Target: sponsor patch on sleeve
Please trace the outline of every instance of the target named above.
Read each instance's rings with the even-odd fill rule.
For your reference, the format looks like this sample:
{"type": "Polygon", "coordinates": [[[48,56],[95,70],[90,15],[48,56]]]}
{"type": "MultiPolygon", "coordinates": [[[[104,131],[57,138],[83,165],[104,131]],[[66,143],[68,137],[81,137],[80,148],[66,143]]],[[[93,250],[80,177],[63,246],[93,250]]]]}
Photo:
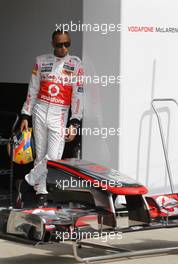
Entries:
{"type": "Polygon", "coordinates": [[[63,68],[64,69],[65,69],[69,71],[74,71],[74,66],[67,63],[64,63],[63,68]]]}
{"type": "Polygon", "coordinates": [[[34,64],[32,71],[32,73],[33,75],[37,75],[38,69],[38,64],[34,64]]]}
{"type": "Polygon", "coordinates": [[[78,73],[79,76],[84,75],[84,73],[83,68],[79,68],[78,73]]]}

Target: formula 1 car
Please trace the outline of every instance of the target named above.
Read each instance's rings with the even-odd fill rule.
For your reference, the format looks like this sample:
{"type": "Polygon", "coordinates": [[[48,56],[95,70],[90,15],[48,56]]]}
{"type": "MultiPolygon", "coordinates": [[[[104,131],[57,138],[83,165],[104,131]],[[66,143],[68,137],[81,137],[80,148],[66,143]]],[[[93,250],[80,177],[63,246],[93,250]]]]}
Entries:
{"type": "MultiPolygon", "coordinates": [[[[48,161],[48,172],[47,183],[49,194],[49,207],[45,208],[37,208],[34,204],[24,209],[0,208],[0,238],[18,241],[24,243],[38,244],[51,242],[58,243],[66,241],[72,241],[74,257],[81,262],[86,262],[105,259],[136,256],[167,252],[178,248],[178,247],[131,251],[127,249],[119,249],[109,247],[112,253],[100,256],[83,258],[78,255],[78,247],[92,245],[92,243],[87,242],[88,235],[92,238],[97,233],[99,237],[103,233],[108,234],[113,233],[117,235],[126,232],[132,232],[165,228],[173,228],[178,227],[178,194],[176,193],[155,195],[151,196],[147,194],[148,192],[147,188],[133,179],[117,171],[95,163],[76,159],[67,159],[69,160],[48,161]],[[127,212],[128,218],[128,223],[127,227],[120,227],[121,212],[127,212]],[[126,208],[117,203],[120,196],[125,196],[126,208]]],[[[94,244],[94,248],[101,246],[94,244]]],[[[108,249],[108,245],[103,248],[108,249]]]]}
{"type": "MultiPolygon", "coordinates": [[[[90,261],[90,258],[79,258],[77,251],[78,245],[86,244],[85,239],[89,236],[96,235],[96,231],[100,234],[105,230],[105,234],[114,233],[118,235],[124,232],[146,230],[169,227],[178,227],[178,194],[149,197],[145,196],[148,189],[131,178],[121,174],[117,171],[94,163],[82,160],[68,159],[70,160],[48,161],[48,178],[47,178],[49,193],[49,203],[51,200],[51,206],[47,208],[28,208],[22,209],[0,208],[0,237],[4,239],[14,240],[19,242],[36,244],[40,242],[50,242],[73,241],[73,245],[74,255],[78,261],[90,261]],[[126,200],[126,206],[128,213],[129,224],[127,228],[120,228],[119,219],[121,210],[117,208],[116,199],[119,195],[124,195],[126,200]],[[66,207],[63,205],[72,202],[75,207],[66,207]]],[[[165,249],[145,251],[135,253],[126,251],[112,254],[108,256],[92,257],[91,260],[95,260],[109,258],[137,255],[169,251],[171,248],[165,249]]]]}
{"type": "Polygon", "coordinates": [[[25,237],[32,236],[32,227],[35,240],[40,240],[46,236],[46,230],[51,228],[54,229],[60,225],[65,226],[65,224],[75,226],[75,222],[82,216],[82,218],[86,215],[93,214],[97,216],[99,224],[106,228],[115,228],[117,225],[114,201],[118,195],[125,195],[128,205],[127,204],[128,209],[132,207],[129,211],[130,219],[142,222],[149,222],[144,204],[143,194],[147,193],[147,189],[136,181],[126,176],[121,174],[117,171],[94,163],[82,160],[70,159],[68,160],[52,161],[48,161],[48,172],[47,183],[49,191],[49,201],[57,206],[43,209],[34,208],[22,210],[22,209],[7,210],[2,208],[0,216],[1,222],[1,229],[6,230],[7,234],[24,235],[25,237]],[[74,209],[62,209],[67,204],[71,202],[77,205],[78,208],[74,209]],[[40,227],[40,232],[39,239],[35,232],[39,233],[39,225],[40,227]],[[137,203],[135,210],[133,207],[133,203],[137,203]],[[137,214],[135,211],[139,211],[139,217],[137,214]],[[36,222],[37,226],[36,229],[34,222],[36,222]],[[44,226],[41,224],[45,222],[44,226]],[[49,220],[48,217],[48,211],[49,213],[49,220]]]}

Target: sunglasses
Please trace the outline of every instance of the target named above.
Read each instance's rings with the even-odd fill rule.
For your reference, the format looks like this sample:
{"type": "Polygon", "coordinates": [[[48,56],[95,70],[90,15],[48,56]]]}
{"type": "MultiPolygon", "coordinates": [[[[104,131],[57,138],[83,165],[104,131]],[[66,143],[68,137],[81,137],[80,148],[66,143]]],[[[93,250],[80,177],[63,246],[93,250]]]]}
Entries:
{"type": "Polygon", "coordinates": [[[56,43],[55,46],[57,48],[62,48],[64,45],[65,48],[69,48],[71,44],[70,42],[65,42],[61,43],[56,43]]]}

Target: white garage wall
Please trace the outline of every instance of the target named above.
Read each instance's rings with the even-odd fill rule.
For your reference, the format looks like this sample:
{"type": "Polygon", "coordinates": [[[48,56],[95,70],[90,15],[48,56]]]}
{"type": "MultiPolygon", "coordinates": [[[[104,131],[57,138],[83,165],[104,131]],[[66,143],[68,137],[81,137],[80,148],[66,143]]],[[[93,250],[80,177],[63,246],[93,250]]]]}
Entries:
{"type": "MultiPolygon", "coordinates": [[[[114,168],[118,168],[118,151],[119,137],[115,134],[109,135],[109,129],[111,128],[116,131],[119,127],[119,84],[117,83],[109,84],[105,85],[104,79],[102,80],[102,76],[119,76],[120,74],[119,68],[120,62],[120,32],[112,32],[104,33],[104,27],[98,32],[96,28],[92,31],[83,31],[83,58],[85,73],[86,76],[99,76],[100,80],[100,83],[85,83],[85,109],[83,127],[91,130],[91,133],[83,134],[82,143],[82,157],[85,159],[97,162],[114,168]]],[[[83,23],[92,25],[97,24],[101,26],[101,24],[114,24],[116,25],[120,23],[120,1],[114,0],[109,1],[107,0],[84,0],[83,23]]]]}
{"type": "MultiPolygon", "coordinates": [[[[56,24],[73,22],[78,23],[78,21],[82,21],[82,0],[73,1],[69,0],[30,0],[32,1],[24,0],[16,0],[12,1],[0,0],[0,30],[1,34],[0,51],[0,57],[1,61],[0,66],[0,82],[24,83],[28,83],[31,74],[31,70],[36,56],[41,54],[50,53],[52,49],[50,44],[51,40],[51,34],[56,28],[56,24]]],[[[73,41],[71,53],[81,57],[82,49],[82,33],[78,31],[76,32],[72,32],[71,35],[73,41]]]]}
{"type": "MultiPolygon", "coordinates": [[[[138,179],[149,187],[152,193],[171,192],[165,171],[165,163],[161,146],[160,137],[156,120],[149,113],[151,100],[156,97],[172,97],[178,100],[178,80],[177,76],[178,60],[178,15],[177,17],[178,3],[176,0],[152,0],[148,1],[138,0],[122,0],[122,15],[121,19],[123,28],[121,35],[121,73],[123,80],[121,87],[120,107],[120,125],[123,132],[120,138],[119,170],[138,179]],[[129,31],[131,26],[144,27],[153,27],[153,32],[144,32],[143,27],[140,33],[136,27],[137,32],[129,31]],[[166,32],[166,28],[172,28],[172,32],[166,32]],[[161,29],[162,32],[156,32],[156,27],[161,29]]],[[[156,104],[162,108],[161,118],[164,123],[164,132],[169,131],[168,140],[169,138],[169,157],[171,161],[171,165],[175,190],[178,190],[178,179],[177,175],[178,169],[178,140],[176,140],[178,133],[178,110],[175,106],[168,104],[156,104]],[[168,121],[170,117],[170,126],[168,121]]]]}

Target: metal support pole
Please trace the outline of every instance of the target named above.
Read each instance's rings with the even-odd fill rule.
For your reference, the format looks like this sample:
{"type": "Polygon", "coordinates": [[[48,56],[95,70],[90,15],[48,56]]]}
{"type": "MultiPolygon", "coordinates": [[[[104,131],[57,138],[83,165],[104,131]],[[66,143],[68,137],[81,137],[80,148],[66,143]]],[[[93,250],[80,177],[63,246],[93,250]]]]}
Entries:
{"type": "MultiPolygon", "coordinates": [[[[96,256],[92,257],[82,258],[78,255],[77,248],[77,242],[73,242],[73,250],[74,256],[77,261],[82,262],[88,263],[92,261],[109,260],[117,258],[117,259],[124,258],[134,257],[139,256],[143,256],[157,254],[170,253],[178,250],[178,247],[173,247],[154,249],[130,251],[124,252],[122,248],[120,251],[119,253],[119,247],[118,249],[110,247],[110,250],[107,246],[105,250],[114,251],[117,253],[106,254],[108,255],[96,256]]],[[[99,248],[99,245],[88,243],[88,245],[92,246],[96,248],[99,248]]],[[[82,246],[82,243],[81,244],[82,246]]]]}
{"type": "Polygon", "coordinates": [[[168,152],[166,146],[163,130],[163,129],[160,117],[158,112],[156,108],[154,103],[157,102],[174,102],[178,107],[178,104],[176,100],[172,98],[157,98],[152,100],[151,105],[156,115],[158,122],[159,128],[161,139],[163,149],[166,165],[168,175],[171,191],[173,194],[174,192],[173,183],[172,179],[172,175],[170,167],[170,165],[168,157],[168,152]]]}

